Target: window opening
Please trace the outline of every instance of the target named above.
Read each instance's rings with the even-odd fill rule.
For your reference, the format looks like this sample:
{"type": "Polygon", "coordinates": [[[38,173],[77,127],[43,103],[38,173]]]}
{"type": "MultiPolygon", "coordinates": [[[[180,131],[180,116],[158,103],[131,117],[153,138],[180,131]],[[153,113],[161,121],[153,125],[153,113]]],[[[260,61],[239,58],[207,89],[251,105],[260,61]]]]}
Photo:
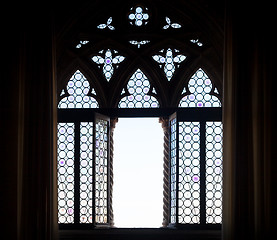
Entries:
{"type": "Polygon", "coordinates": [[[121,100],[118,105],[119,108],[155,108],[159,107],[159,105],[158,101],[155,96],[156,96],[156,92],[154,88],[151,86],[149,81],[145,74],[139,69],[136,70],[136,71],[131,77],[128,82],[126,91],[124,88],[122,93],[124,97],[121,100]],[[127,91],[130,94],[126,94],[127,91]]]}
{"type": "MultiPolygon", "coordinates": [[[[182,62],[186,59],[186,56],[185,56],[181,54],[175,55],[180,52],[178,51],[180,50],[174,49],[173,50],[169,48],[166,51],[165,56],[159,55],[155,55],[154,54],[153,59],[160,64],[160,68],[162,68],[163,66],[164,72],[168,80],[169,81],[170,81],[175,71],[176,67],[179,67],[182,62]]],[[[160,51],[160,53],[164,53],[165,51],[165,49],[164,49],[160,51]]]]}
{"type": "Polygon", "coordinates": [[[161,227],[162,221],[163,201],[162,203],[163,195],[163,174],[163,131],[158,118],[120,118],[114,131],[114,157],[113,166],[114,178],[113,201],[114,220],[116,227],[161,227]]]}
{"type": "Polygon", "coordinates": [[[118,68],[119,64],[124,61],[125,57],[120,55],[116,55],[119,53],[115,50],[113,50],[107,49],[104,54],[104,50],[99,51],[99,53],[102,55],[97,55],[92,57],[92,61],[99,65],[103,65],[103,70],[102,68],[103,74],[108,82],[109,81],[110,81],[114,72],[114,68],[118,68]]]}

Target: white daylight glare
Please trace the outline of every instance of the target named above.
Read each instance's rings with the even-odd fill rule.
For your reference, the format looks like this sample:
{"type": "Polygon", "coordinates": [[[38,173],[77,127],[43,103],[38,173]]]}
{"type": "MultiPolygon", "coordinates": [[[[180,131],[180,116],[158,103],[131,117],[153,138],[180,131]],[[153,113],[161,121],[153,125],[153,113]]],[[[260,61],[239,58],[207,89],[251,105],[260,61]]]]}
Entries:
{"type": "Polygon", "coordinates": [[[163,218],[163,154],[163,130],[158,118],[120,118],[114,131],[114,175],[113,206],[115,227],[128,228],[156,228],[161,227],[163,218]]]}

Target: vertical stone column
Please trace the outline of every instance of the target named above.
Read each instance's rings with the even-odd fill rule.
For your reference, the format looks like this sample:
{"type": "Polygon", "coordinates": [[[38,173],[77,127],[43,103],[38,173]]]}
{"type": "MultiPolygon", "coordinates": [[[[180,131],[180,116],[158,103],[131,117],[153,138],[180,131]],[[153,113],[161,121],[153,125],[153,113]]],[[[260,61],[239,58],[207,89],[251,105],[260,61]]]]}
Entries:
{"type": "Polygon", "coordinates": [[[163,224],[162,222],[163,227],[167,227],[169,223],[170,202],[170,183],[169,181],[170,177],[169,158],[169,119],[165,117],[160,118],[160,120],[164,133],[164,154],[163,173],[163,224]]]}
{"type": "Polygon", "coordinates": [[[110,120],[110,162],[109,166],[110,176],[110,183],[109,190],[110,188],[109,195],[109,215],[110,213],[109,220],[111,228],[113,225],[114,227],[114,223],[113,206],[113,202],[112,204],[113,198],[113,166],[114,148],[114,142],[113,138],[114,132],[115,127],[118,120],[117,118],[114,118],[110,120]]]}

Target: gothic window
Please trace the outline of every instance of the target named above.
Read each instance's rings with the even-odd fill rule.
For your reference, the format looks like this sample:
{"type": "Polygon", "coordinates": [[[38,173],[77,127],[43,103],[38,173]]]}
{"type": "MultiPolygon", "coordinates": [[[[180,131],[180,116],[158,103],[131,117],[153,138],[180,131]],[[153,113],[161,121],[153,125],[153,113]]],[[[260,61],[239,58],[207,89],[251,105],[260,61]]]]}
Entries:
{"type": "Polygon", "coordinates": [[[195,25],[189,25],[189,17],[186,22],[179,14],[173,15],[164,5],[161,12],[159,6],[154,6],[145,0],[145,4],[129,5],[119,11],[115,11],[107,6],[99,8],[94,19],[87,15],[88,21],[83,21],[82,28],[78,25],[65,40],[63,59],[59,59],[60,68],[58,88],[59,92],[57,137],[58,201],[58,221],[61,228],[81,228],[110,227],[114,226],[113,215],[113,133],[117,117],[159,117],[164,131],[164,172],[163,213],[161,223],[164,227],[185,228],[200,228],[219,229],[222,221],[222,157],[221,88],[220,69],[214,59],[214,50],[209,38],[195,25]],[[212,69],[218,71],[210,75],[212,69]],[[68,46],[69,41],[72,45],[68,46]]]}

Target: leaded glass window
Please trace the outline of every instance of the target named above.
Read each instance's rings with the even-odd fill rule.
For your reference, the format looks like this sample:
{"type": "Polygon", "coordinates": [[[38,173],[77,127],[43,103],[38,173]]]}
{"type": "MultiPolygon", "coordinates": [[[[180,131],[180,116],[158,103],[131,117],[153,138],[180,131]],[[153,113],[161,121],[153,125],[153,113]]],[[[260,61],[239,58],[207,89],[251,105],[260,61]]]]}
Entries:
{"type": "Polygon", "coordinates": [[[105,225],[109,223],[108,189],[109,180],[108,176],[109,140],[109,119],[96,115],[88,122],[83,122],[83,116],[76,117],[73,124],[67,121],[68,116],[60,119],[63,122],[58,123],[58,214],[58,219],[60,224],[76,224],[83,223],[98,225],[105,225]]]}
{"type": "Polygon", "coordinates": [[[60,101],[58,107],[59,108],[63,109],[68,108],[98,108],[99,106],[97,100],[95,99],[96,95],[94,89],[90,87],[90,85],[88,81],[85,77],[81,72],[82,71],[77,70],[70,79],[67,84],[66,93],[64,89],[61,94],[62,99],[60,101]]]}
{"type": "Polygon", "coordinates": [[[179,190],[178,195],[178,223],[200,223],[200,122],[179,122],[179,175],[178,186],[179,190]]]}
{"type": "Polygon", "coordinates": [[[80,223],[93,223],[93,214],[92,210],[93,204],[93,122],[81,122],[80,125],[80,223]]]}
{"type": "Polygon", "coordinates": [[[110,17],[105,24],[101,24],[96,27],[99,29],[105,29],[106,28],[110,30],[115,30],[115,27],[111,25],[113,20],[112,21],[112,17],[110,17]]]}
{"type": "Polygon", "coordinates": [[[163,67],[164,72],[169,82],[171,79],[175,71],[176,67],[178,68],[182,62],[186,59],[186,56],[179,54],[178,55],[179,51],[180,50],[168,48],[165,52],[165,49],[161,50],[160,53],[164,54],[164,51],[165,53],[165,55],[154,55],[153,58],[155,61],[159,63],[161,69],[163,67]]]}
{"type": "Polygon", "coordinates": [[[222,182],[223,178],[222,171],[222,139],[223,135],[222,131],[223,131],[221,122],[206,122],[206,223],[222,223],[222,182]]]}
{"type": "Polygon", "coordinates": [[[147,44],[151,41],[147,40],[137,41],[136,40],[132,40],[128,42],[133,45],[134,45],[138,46],[136,47],[139,48],[143,45],[147,44]]]}
{"type": "Polygon", "coordinates": [[[127,87],[127,91],[123,90],[123,96],[124,96],[119,103],[118,107],[121,108],[155,108],[159,107],[159,104],[156,98],[156,93],[155,89],[151,85],[148,79],[144,73],[139,69],[136,70],[136,71],[131,77],[128,82],[127,87]]]}
{"type": "Polygon", "coordinates": [[[163,29],[173,28],[177,29],[183,27],[178,23],[172,23],[171,19],[168,17],[164,18],[166,19],[166,22],[167,24],[163,26],[163,29]]]}
{"type": "Polygon", "coordinates": [[[74,39],[64,39],[63,55],[69,55],[65,62],[62,54],[57,61],[60,65],[58,93],[59,98],[58,109],[57,158],[58,180],[58,221],[61,227],[70,228],[106,226],[113,226],[112,195],[113,133],[109,118],[142,117],[159,117],[163,118],[164,142],[164,199],[163,226],[176,227],[218,227],[222,221],[222,140],[221,105],[222,87],[219,79],[220,69],[209,77],[206,70],[219,67],[213,61],[215,54],[211,43],[199,27],[190,27],[191,19],[185,20],[179,17],[183,14],[169,10],[171,3],[158,12],[159,7],[145,1],[137,5],[132,2],[118,11],[112,9],[107,5],[97,13],[89,16],[86,22],[82,16],[82,29],[63,36],[74,36],[74,39]],[[63,79],[69,75],[71,79],[63,79]],[[208,65],[205,61],[210,61],[208,65]]]}
{"type": "Polygon", "coordinates": [[[102,50],[98,53],[102,55],[97,55],[92,57],[92,61],[96,63],[100,67],[102,67],[102,71],[107,81],[110,81],[114,72],[114,68],[118,68],[119,64],[123,61],[124,61],[125,57],[117,54],[119,53],[115,50],[113,50],[107,49],[106,51],[102,50]]]}
{"type": "Polygon", "coordinates": [[[132,25],[138,26],[139,27],[147,24],[148,22],[149,17],[148,10],[147,8],[140,6],[136,6],[138,7],[132,8],[131,7],[130,12],[128,16],[129,20],[129,23],[132,25]]]}
{"type": "Polygon", "coordinates": [[[220,101],[216,95],[215,90],[210,79],[200,67],[188,82],[189,93],[180,101],[179,109],[176,114],[171,117],[170,124],[170,144],[171,188],[170,192],[171,200],[171,206],[170,217],[171,225],[184,227],[188,225],[198,225],[204,227],[208,225],[221,226],[222,218],[222,130],[220,101]],[[213,92],[214,96],[209,94],[213,92]]]}
{"type": "Polygon", "coordinates": [[[195,72],[191,78],[188,83],[188,90],[184,89],[183,92],[184,96],[181,100],[179,104],[179,107],[220,107],[221,105],[220,101],[214,92],[218,91],[213,87],[212,82],[205,72],[200,68],[195,72]]]}
{"type": "MultiPolygon", "coordinates": [[[[183,121],[181,117],[174,116],[171,121],[171,149],[170,154],[171,176],[171,214],[170,218],[171,224],[178,226],[183,225],[183,226],[195,224],[203,226],[209,224],[221,224],[222,220],[222,123],[219,121],[207,121],[203,120],[197,121],[183,121]]],[[[221,119],[217,117],[214,119],[221,119]]]]}
{"type": "Polygon", "coordinates": [[[74,223],[73,213],[74,215],[74,201],[75,197],[74,184],[74,153],[75,155],[74,146],[74,142],[75,136],[74,138],[75,127],[74,123],[59,123],[58,126],[58,170],[58,223],[74,223]]]}
{"type": "Polygon", "coordinates": [[[96,96],[95,92],[90,86],[89,82],[81,72],[77,70],[70,79],[67,84],[67,93],[62,92],[62,98],[58,104],[58,108],[63,111],[58,113],[58,166],[58,220],[61,225],[73,224],[75,225],[82,224],[103,225],[109,224],[109,216],[110,212],[108,204],[108,189],[109,179],[108,175],[109,153],[109,119],[93,112],[89,114],[81,114],[76,110],[91,109],[95,109],[99,106],[96,100],[91,96],[96,96]]]}

